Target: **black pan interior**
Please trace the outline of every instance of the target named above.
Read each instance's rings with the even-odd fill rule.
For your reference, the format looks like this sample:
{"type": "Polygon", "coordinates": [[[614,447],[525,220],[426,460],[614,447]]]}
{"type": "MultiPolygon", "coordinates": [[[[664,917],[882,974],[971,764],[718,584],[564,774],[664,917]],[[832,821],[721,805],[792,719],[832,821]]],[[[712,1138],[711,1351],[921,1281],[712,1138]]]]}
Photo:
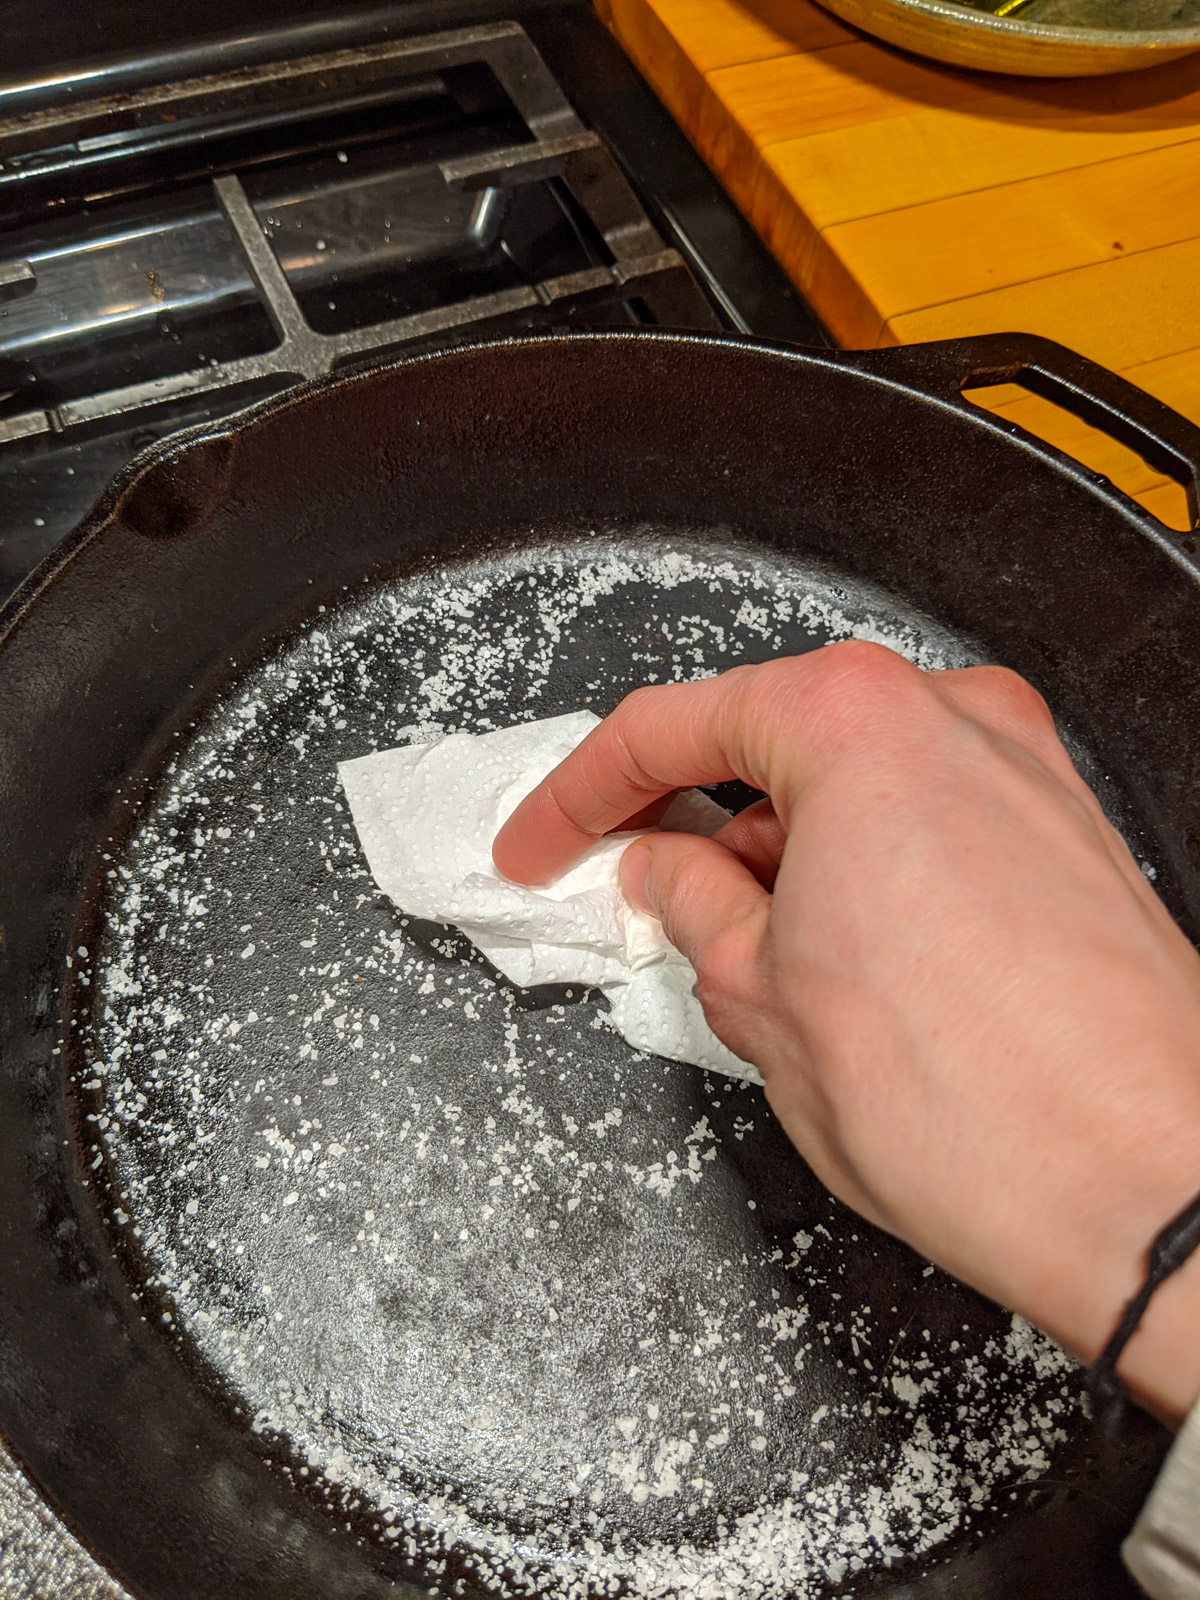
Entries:
{"type": "Polygon", "coordinates": [[[930,666],[990,657],[1021,667],[1044,689],[1135,848],[1189,923],[1197,901],[1189,832],[1196,738],[1195,590],[1126,505],[988,425],[828,362],[699,341],[619,338],[490,347],[389,369],[280,407],[158,463],[117,494],[6,635],[3,818],[19,880],[6,900],[4,1091],[16,1136],[2,1163],[19,1268],[4,1323],[0,1426],[99,1553],[150,1595],[463,1593],[1010,1594],[1025,1573],[1047,1594],[1127,1594],[1114,1549],[1162,1449],[1158,1431],[1133,1419],[1114,1445],[1089,1425],[1077,1378],[1051,1346],[836,1207],[791,1153],[755,1092],[629,1052],[589,995],[509,990],[459,938],[400,917],[369,883],[334,776],[337,759],[449,728],[484,728],[587,704],[603,712],[628,688],[859,634],[892,642],[930,666]]]}

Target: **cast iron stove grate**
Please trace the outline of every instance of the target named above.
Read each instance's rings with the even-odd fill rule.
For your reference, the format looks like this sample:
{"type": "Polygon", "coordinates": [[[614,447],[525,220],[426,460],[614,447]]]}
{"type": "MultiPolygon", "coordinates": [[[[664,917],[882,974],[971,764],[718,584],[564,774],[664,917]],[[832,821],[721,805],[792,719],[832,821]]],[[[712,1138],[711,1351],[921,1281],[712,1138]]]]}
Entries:
{"type": "Polygon", "coordinates": [[[78,103],[60,104],[0,121],[0,505],[0,595],[86,511],[108,478],[140,447],[163,433],[230,412],[283,387],[386,354],[483,332],[569,325],[658,324],[711,329],[723,324],[678,251],[664,241],[604,141],[581,120],[518,22],[502,22],[252,64],[78,103]]]}

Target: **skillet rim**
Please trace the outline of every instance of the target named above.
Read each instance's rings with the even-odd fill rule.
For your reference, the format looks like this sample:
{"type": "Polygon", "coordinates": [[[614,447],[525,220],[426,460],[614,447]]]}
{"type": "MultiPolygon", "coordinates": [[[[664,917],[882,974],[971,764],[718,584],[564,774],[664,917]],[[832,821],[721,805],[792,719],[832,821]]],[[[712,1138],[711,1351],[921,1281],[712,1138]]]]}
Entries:
{"type": "MultiPolygon", "coordinates": [[[[769,341],[734,333],[704,333],[648,328],[580,330],[480,338],[374,361],[307,380],[253,402],[224,417],[202,421],[146,446],[109,481],[93,506],[0,605],[0,651],[42,593],[69,564],[119,516],[124,502],[142,483],[205,444],[236,437],[263,421],[337,390],[368,381],[381,374],[483,352],[651,341],[656,346],[744,350],[799,366],[824,368],[900,393],[1008,441],[1024,453],[1035,456],[1120,514],[1138,533],[1160,549],[1200,588],[1200,554],[1194,557],[1180,546],[1173,531],[1108,478],[1014,423],[1009,422],[957,395],[952,398],[880,367],[904,351],[952,354],[976,345],[976,339],[960,338],[873,349],[841,351],[769,341]]],[[[997,339],[1016,339],[1078,359],[1071,349],[1035,335],[985,335],[997,339]]],[[[1183,414],[1161,407],[1186,425],[1183,414]]]]}

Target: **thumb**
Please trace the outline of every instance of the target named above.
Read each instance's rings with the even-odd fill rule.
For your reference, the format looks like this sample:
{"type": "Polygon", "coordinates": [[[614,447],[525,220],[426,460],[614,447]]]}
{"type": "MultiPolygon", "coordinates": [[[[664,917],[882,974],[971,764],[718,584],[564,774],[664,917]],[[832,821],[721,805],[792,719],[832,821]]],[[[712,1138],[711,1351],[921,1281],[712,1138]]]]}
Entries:
{"type": "Polygon", "coordinates": [[[649,834],[633,842],[624,853],[620,868],[621,888],[630,902],[660,919],[668,939],[690,960],[697,973],[697,995],[719,1033],[724,1019],[752,1004],[758,985],[760,947],[767,928],[772,900],[745,865],[729,849],[711,839],[691,834],[665,832],[649,834]]]}

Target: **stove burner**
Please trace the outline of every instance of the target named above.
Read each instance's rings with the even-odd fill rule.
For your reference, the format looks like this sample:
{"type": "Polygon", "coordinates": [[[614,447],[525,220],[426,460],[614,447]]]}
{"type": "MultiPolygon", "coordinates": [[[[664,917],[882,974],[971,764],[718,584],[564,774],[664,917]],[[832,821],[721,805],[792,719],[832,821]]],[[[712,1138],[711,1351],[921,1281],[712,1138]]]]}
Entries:
{"type": "Polygon", "coordinates": [[[485,245],[515,189],[554,178],[580,225],[585,264],[393,317],[335,330],[322,329],[288,277],[328,284],[334,271],[353,276],[394,263],[399,252],[363,249],[361,214],[372,198],[387,206],[388,173],[328,183],[309,209],[345,222],[347,210],[360,222],[344,250],[329,254],[330,273],[310,257],[328,250],[324,237],[299,253],[275,247],[259,213],[299,207],[296,195],[255,208],[241,179],[230,171],[212,179],[212,188],[236,250],[214,269],[202,246],[213,244],[215,217],[176,215],[152,230],[127,226],[104,238],[86,237],[0,267],[0,293],[28,296],[0,338],[0,356],[36,364],[38,353],[89,335],[121,332],[173,312],[184,315],[258,298],[275,338],[266,347],[0,417],[0,444],[83,427],[227,389],[244,401],[288,380],[303,380],[448,330],[488,325],[569,303],[624,308],[626,319],[721,325],[677,252],[664,244],[602,140],[582,124],[519,23],[503,22],[426,37],[371,45],[156,86],[143,92],[33,113],[0,124],[0,194],[23,181],[34,198],[72,172],[119,194],[148,156],[177,147],[192,125],[187,152],[241,132],[247,112],[274,96],[278,126],[313,120],[316,100],[339,110],[349,94],[359,115],[364,101],[445,96],[449,75],[484,65],[520,121],[516,138],[409,166],[400,187],[411,201],[423,176],[426,205],[432,176],[449,232],[485,245]],[[57,277],[68,294],[48,327],[42,290],[57,277]],[[129,295],[130,266],[136,282],[140,254],[164,265],[142,266],[136,293],[129,295]]]}

